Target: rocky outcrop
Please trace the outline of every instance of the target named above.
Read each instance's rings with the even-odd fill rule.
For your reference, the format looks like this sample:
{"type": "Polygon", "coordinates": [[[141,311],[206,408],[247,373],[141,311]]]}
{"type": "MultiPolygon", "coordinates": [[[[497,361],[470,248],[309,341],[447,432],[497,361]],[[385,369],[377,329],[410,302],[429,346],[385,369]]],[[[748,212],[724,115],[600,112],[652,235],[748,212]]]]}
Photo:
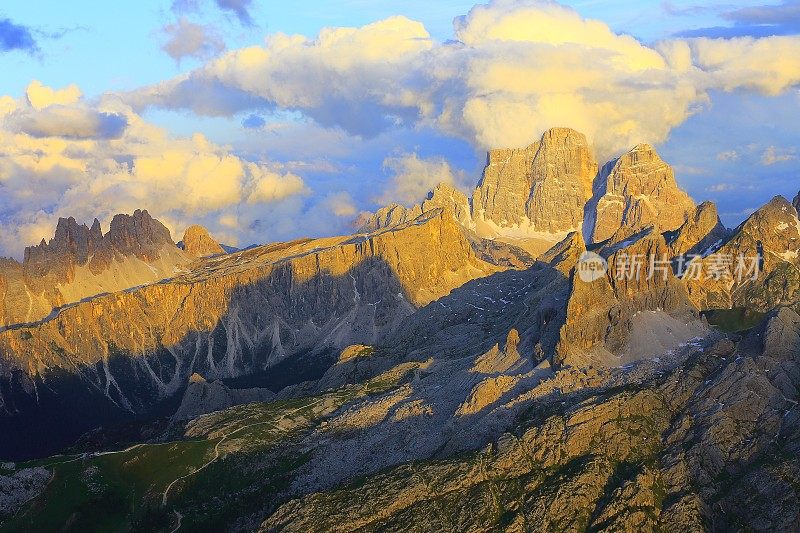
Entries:
{"type": "Polygon", "coordinates": [[[485,445],[475,444],[472,452],[429,461],[410,462],[378,471],[322,491],[307,490],[302,497],[292,496],[262,523],[260,531],[330,529],[345,522],[354,529],[379,525],[386,530],[462,530],[477,524],[492,529],[516,531],[609,530],[617,531],[720,530],[794,531],[800,516],[797,455],[800,438],[800,415],[795,398],[800,387],[800,316],[786,308],[773,315],[760,329],[737,346],[728,339],[711,340],[688,349],[673,362],[606,374],[564,370],[494,409],[498,417],[529,394],[537,399],[514,430],[504,432],[485,445]],[[581,389],[565,385],[583,380],[581,389]]]}
{"type": "Polygon", "coordinates": [[[47,316],[54,309],[100,293],[117,291],[171,277],[192,259],[176,248],[167,228],[151,217],[147,211],[136,210],[133,215],[118,214],[112,219],[108,233],[103,234],[99,222],[96,218],[91,227],[78,223],[72,217],[59,219],[54,237],[35,246],[26,248],[23,262],[20,267],[7,263],[4,270],[10,274],[5,276],[6,294],[0,327],[18,323],[34,322],[47,316]]]}
{"type": "Polygon", "coordinates": [[[547,263],[561,272],[565,275],[569,275],[570,271],[575,267],[581,257],[586,251],[586,245],[582,237],[580,232],[574,231],[540,257],[541,261],[547,263]]]}
{"type": "Polygon", "coordinates": [[[532,232],[559,233],[581,228],[584,206],[591,195],[592,182],[597,172],[597,165],[585,136],[573,130],[565,128],[554,128],[545,132],[539,141],[523,149],[490,150],[481,181],[473,195],[473,216],[489,223],[494,228],[522,228],[532,232]]]}
{"type": "Polygon", "coordinates": [[[422,213],[421,205],[416,205],[411,208],[407,208],[398,204],[394,203],[379,209],[373,214],[368,217],[361,223],[357,229],[358,233],[371,233],[377,231],[394,227],[419,217],[422,213]]]}
{"type": "Polygon", "coordinates": [[[446,183],[440,183],[429,193],[424,201],[409,208],[396,204],[391,204],[378,210],[359,222],[356,230],[361,233],[369,233],[383,229],[387,229],[413,220],[425,213],[433,210],[440,209],[451,216],[466,229],[472,228],[470,204],[469,200],[461,191],[446,183]]]}
{"type": "MultiPolygon", "coordinates": [[[[490,150],[481,180],[470,199],[450,186],[441,185],[432,191],[426,201],[409,208],[392,204],[365,218],[359,217],[360,232],[369,232],[406,222],[433,208],[442,208],[451,213],[479,245],[476,249],[488,250],[487,240],[510,245],[535,258],[565,238],[569,232],[581,230],[587,243],[597,243],[612,238],[622,240],[656,223],[661,232],[675,231],[694,216],[680,237],[681,246],[695,238],[694,247],[703,238],[717,236],[723,228],[715,226],[716,211],[712,204],[707,204],[697,211],[691,198],[677,186],[671,167],[663,162],[651,146],[642,143],[621,157],[606,164],[600,172],[585,135],[567,128],[553,128],[545,132],[539,141],[525,148],[490,150]]],[[[501,264],[520,266],[506,254],[501,264]]]]}
{"type": "Polygon", "coordinates": [[[606,165],[599,175],[595,187],[595,197],[589,207],[589,215],[586,222],[592,242],[601,242],[611,238],[620,227],[626,227],[636,231],[655,224],[662,231],[677,230],[695,211],[695,205],[691,198],[677,186],[672,168],[661,159],[652,146],[645,144],[639,144],[620,158],[606,165]]]}
{"type": "MultiPolygon", "coordinates": [[[[581,276],[579,272],[580,265],[572,270],[570,292],[567,304],[566,317],[554,359],[555,364],[582,366],[596,364],[616,366],[644,356],[629,345],[637,314],[644,311],[672,313],[688,321],[698,320],[686,288],[672,272],[669,249],[662,235],[652,229],[640,235],[633,241],[599,250],[607,268],[605,274],[594,279],[581,276]]],[[[687,340],[676,337],[676,343],[687,340]]]]}
{"type": "Polygon", "coordinates": [[[85,225],[78,225],[74,218],[59,219],[54,238],[47,242],[43,241],[37,246],[26,248],[23,263],[26,275],[35,278],[49,277],[54,283],[70,283],[74,278],[76,267],[87,265],[90,271],[97,273],[107,269],[116,257],[135,257],[146,262],[153,262],[159,258],[163,248],[174,244],[167,228],[151,217],[147,211],[136,210],[133,215],[118,214],[112,219],[109,232],[103,235],[99,222],[96,218],[90,228],[85,225]]]}
{"type": "Polygon", "coordinates": [[[187,228],[185,232],[182,240],[178,243],[178,247],[184,250],[189,256],[194,258],[205,257],[224,254],[226,253],[225,249],[217,241],[212,238],[207,229],[199,225],[192,225],[187,228]]]}
{"type": "Polygon", "coordinates": [[[796,211],[800,212],[800,192],[798,192],[793,201],[793,206],[795,207],[796,211]]]}
{"type": "Polygon", "coordinates": [[[207,382],[200,374],[194,374],[190,377],[188,386],[183,395],[180,406],[172,417],[173,422],[187,421],[202,415],[225,409],[233,406],[257,402],[266,402],[272,400],[276,394],[268,389],[261,388],[231,389],[220,381],[207,382]]]}

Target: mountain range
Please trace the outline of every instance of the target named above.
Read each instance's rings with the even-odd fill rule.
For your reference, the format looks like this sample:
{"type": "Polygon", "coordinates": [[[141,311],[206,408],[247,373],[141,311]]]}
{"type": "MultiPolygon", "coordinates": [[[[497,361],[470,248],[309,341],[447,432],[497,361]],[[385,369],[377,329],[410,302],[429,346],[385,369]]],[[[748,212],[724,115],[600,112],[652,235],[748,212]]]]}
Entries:
{"type": "Polygon", "coordinates": [[[167,228],[144,211],[113,217],[109,231],[60,218],[53,239],[25,250],[24,262],[0,262],[0,458],[10,461],[0,471],[0,531],[68,528],[155,530],[596,530],[794,530],[800,516],[800,223],[800,199],[773,198],[734,229],[724,227],[712,202],[694,203],[653,147],[642,143],[610,162],[598,163],[584,134],[556,127],[526,148],[490,150],[482,177],[470,197],[444,182],[414,207],[393,204],[359,218],[355,234],[268,244],[230,253],[202,227],[190,226],[177,246],[167,228]],[[604,267],[587,278],[588,260],[604,267]]]}

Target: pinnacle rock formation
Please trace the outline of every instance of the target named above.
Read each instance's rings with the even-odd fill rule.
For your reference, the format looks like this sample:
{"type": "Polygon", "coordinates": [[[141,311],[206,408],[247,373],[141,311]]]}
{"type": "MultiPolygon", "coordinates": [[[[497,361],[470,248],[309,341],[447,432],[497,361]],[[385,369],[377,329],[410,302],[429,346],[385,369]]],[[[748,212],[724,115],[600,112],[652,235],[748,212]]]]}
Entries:
{"type": "Polygon", "coordinates": [[[793,205],[798,212],[800,213],[800,192],[798,192],[793,201],[793,205]]]}
{"type": "Polygon", "coordinates": [[[198,225],[191,225],[186,230],[182,240],[179,245],[189,256],[195,258],[212,256],[226,253],[222,246],[215,240],[211,236],[205,227],[198,225]]]}
{"type": "Polygon", "coordinates": [[[33,322],[50,314],[53,309],[99,293],[117,291],[170,277],[183,265],[192,259],[176,248],[168,229],[145,210],[136,210],[132,215],[120,214],[113,216],[108,233],[104,234],[96,218],[91,227],[77,223],[74,218],[60,218],[53,238],[48,241],[43,239],[39,245],[26,248],[23,262],[20,267],[10,264],[6,265],[6,298],[0,314],[0,326],[24,322],[33,322]]]}
{"type": "Polygon", "coordinates": [[[677,230],[694,212],[695,206],[691,198],[677,186],[672,168],[661,159],[653,147],[647,144],[639,144],[620,158],[606,165],[600,173],[595,188],[595,198],[587,218],[588,230],[592,242],[601,242],[611,238],[621,226],[637,230],[656,223],[661,231],[677,230]]]}
{"type": "Polygon", "coordinates": [[[78,225],[74,218],[60,218],[53,238],[48,242],[42,241],[38,246],[28,247],[25,251],[24,267],[27,275],[35,277],[53,276],[56,282],[71,282],[75,267],[87,265],[91,271],[96,273],[104,271],[116,257],[126,257],[133,256],[149,263],[159,258],[163,247],[173,244],[169,231],[164,225],[152,218],[146,210],[136,210],[133,215],[119,214],[114,216],[111,222],[109,232],[103,235],[99,222],[96,218],[90,228],[85,225],[78,225]]]}

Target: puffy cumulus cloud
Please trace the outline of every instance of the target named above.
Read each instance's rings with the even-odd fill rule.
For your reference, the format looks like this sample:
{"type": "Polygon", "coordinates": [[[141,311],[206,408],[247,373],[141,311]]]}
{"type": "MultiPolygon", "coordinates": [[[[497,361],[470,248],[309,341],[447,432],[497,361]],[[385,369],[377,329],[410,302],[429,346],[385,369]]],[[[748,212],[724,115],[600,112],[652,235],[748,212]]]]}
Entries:
{"type": "Polygon", "coordinates": [[[163,50],[178,63],[184,58],[189,57],[206,60],[219,54],[225,49],[225,42],[212,27],[191,22],[186,17],[182,17],[176,22],[165,26],[162,30],[167,39],[162,46],[163,50]]]}
{"type": "Polygon", "coordinates": [[[31,107],[38,111],[55,104],[60,104],[64,105],[77,103],[82,95],[80,90],[77,85],[72,84],[60,89],[55,89],[45,86],[39,80],[34,80],[28,86],[26,90],[26,98],[31,107]]]}
{"type": "Polygon", "coordinates": [[[341,191],[342,192],[331,193],[326,196],[323,201],[324,205],[329,209],[332,214],[338,217],[346,217],[351,218],[358,212],[353,199],[347,192],[341,191]]]}
{"type": "Polygon", "coordinates": [[[382,203],[397,202],[402,204],[409,205],[420,202],[438,183],[446,183],[454,186],[465,179],[464,172],[454,172],[449,163],[444,158],[421,158],[415,153],[390,157],[384,160],[383,165],[384,169],[392,174],[389,186],[378,200],[382,203]]]}
{"type": "Polygon", "coordinates": [[[630,36],[616,34],[602,21],[587,19],[571,8],[544,0],[495,0],[455,20],[455,40],[442,43],[433,41],[422,24],[403,17],[394,17],[358,28],[324,28],[315,39],[279,34],[268,36],[264,45],[232,51],[186,75],[127,95],[133,105],[192,109],[200,114],[221,115],[250,110],[279,108],[299,111],[324,126],[340,128],[353,135],[370,137],[397,126],[432,128],[468,140],[477,148],[524,145],[535,140],[543,130],[555,126],[571,126],[584,132],[593,140],[601,156],[610,156],[639,142],[658,143],[709,100],[709,91],[746,89],[773,96],[800,82],[800,37],[722,40],[702,39],[674,39],[649,46],[630,36]]]}
{"type": "Polygon", "coordinates": [[[361,28],[330,28],[322,30],[316,40],[281,34],[272,35],[265,45],[231,51],[201,69],[162,84],[144,89],[128,96],[128,100],[137,107],[148,105],[189,108],[200,114],[215,115],[231,114],[247,109],[276,107],[299,110],[326,126],[340,126],[352,134],[373,136],[404,119],[410,122],[417,120],[419,99],[413,90],[403,89],[410,81],[401,81],[404,72],[413,77],[415,73],[409,65],[434,46],[423,25],[403,17],[393,17],[361,28]]]}
{"type": "Polygon", "coordinates": [[[298,176],[292,173],[280,174],[276,172],[251,163],[249,169],[254,178],[252,189],[247,199],[248,203],[255,204],[269,202],[281,199],[290,196],[308,193],[309,192],[302,179],[298,176]]]}
{"type": "Polygon", "coordinates": [[[688,44],[691,49],[693,62],[704,75],[706,85],[728,91],[739,89],[754,90],[766,95],[777,95],[800,82],[800,36],[776,36],[762,38],[744,37],[729,39],[718,39],[700,38],[690,40],[688,44]]]}
{"type": "MultiPolygon", "coordinates": [[[[307,189],[302,179],[272,163],[246,161],[199,134],[186,138],[174,138],[161,128],[147,122],[118,98],[108,95],[93,103],[80,100],[64,105],[64,98],[50,98],[50,105],[36,109],[28,97],[16,99],[0,96],[0,227],[0,255],[21,256],[22,248],[52,235],[58,216],[74,216],[79,220],[90,221],[95,217],[106,223],[117,213],[147,208],[175,233],[196,222],[208,224],[212,232],[218,229],[227,237],[241,236],[261,243],[274,237],[267,232],[274,227],[286,232],[274,219],[277,213],[301,210],[307,189]],[[102,128],[76,132],[75,126],[87,117],[123,117],[126,127],[117,135],[104,135],[102,128]],[[49,121],[54,117],[69,117],[70,128],[58,129],[49,121]],[[34,118],[41,127],[21,127],[21,117],[34,118]]],[[[31,84],[47,94],[57,95],[61,92],[31,84]]]]}

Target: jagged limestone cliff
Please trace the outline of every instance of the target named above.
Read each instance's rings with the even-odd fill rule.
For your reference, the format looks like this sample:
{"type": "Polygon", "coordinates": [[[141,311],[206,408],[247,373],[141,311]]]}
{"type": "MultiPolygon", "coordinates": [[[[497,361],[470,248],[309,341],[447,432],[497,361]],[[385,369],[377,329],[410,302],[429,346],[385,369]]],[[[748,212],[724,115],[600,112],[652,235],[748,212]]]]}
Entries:
{"type": "Polygon", "coordinates": [[[677,186],[672,168],[661,159],[651,145],[640,144],[618,159],[606,165],[598,177],[595,187],[595,197],[587,223],[590,229],[592,242],[600,242],[610,238],[622,227],[639,230],[655,223],[661,231],[675,230],[683,224],[695,210],[695,204],[688,195],[677,186]]]}
{"type": "MultiPolygon", "coordinates": [[[[409,223],[371,235],[310,240],[261,247],[196,263],[193,270],[165,282],[99,297],[69,307],[40,324],[0,332],[0,406],[4,431],[16,428],[16,438],[1,443],[6,448],[21,444],[27,433],[16,426],[38,428],[37,412],[59,413],[85,430],[99,420],[83,417],[61,397],[71,396],[75,402],[98,402],[97,412],[115,413],[145,413],[177,393],[194,371],[212,380],[261,373],[279,364],[289,365],[295,357],[307,358],[306,370],[297,373],[294,380],[324,368],[332,354],[353,343],[374,344],[415,309],[445,295],[467,281],[498,270],[477,258],[454,220],[437,209],[409,223]]],[[[280,378],[274,385],[287,384],[293,378],[280,378]]]]}
{"type": "Polygon", "coordinates": [[[136,210],[132,215],[117,214],[112,220],[109,231],[103,234],[98,220],[94,220],[91,228],[77,223],[74,218],[60,218],[54,236],[48,243],[43,239],[39,245],[26,248],[22,265],[7,264],[1,266],[0,276],[4,277],[7,295],[4,302],[0,299],[0,326],[37,321],[49,315],[53,309],[101,293],[118,291],[172,277],[191,261],[191,257],[176,248],[167,228],[151,217],[147,211],[136,210]]]}

